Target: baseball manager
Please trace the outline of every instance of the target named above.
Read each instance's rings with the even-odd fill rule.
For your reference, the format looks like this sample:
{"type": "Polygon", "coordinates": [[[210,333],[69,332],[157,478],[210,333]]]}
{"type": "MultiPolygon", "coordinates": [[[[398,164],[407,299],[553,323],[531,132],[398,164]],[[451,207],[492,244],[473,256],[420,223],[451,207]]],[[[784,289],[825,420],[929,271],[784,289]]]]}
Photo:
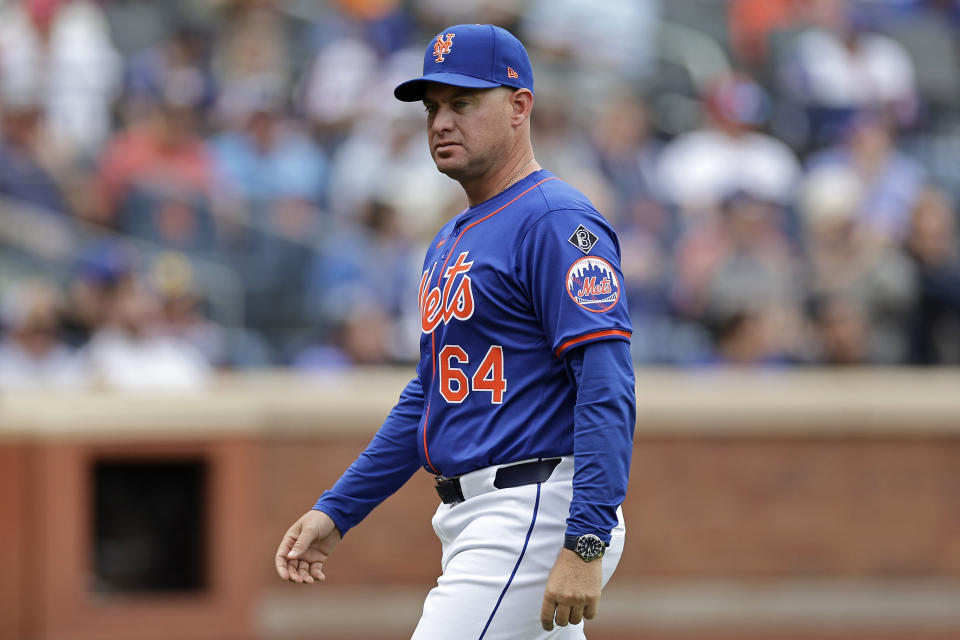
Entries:
{"type": "Polygon", "coordinates": [[[429,149],[439,171],[461,183],[470,207],[442,226],[425,255],[419,290],[421,332],[418,370],[367,448],[331,488],[285,534],[275,556],[279,577],[299,584],[324,580],[323,566],[343,535],[422,467],[435,476],[440,503],[431,524],[442,543],[442,574],[426,598],[414,640],[584,638],[583,620],[596,617],[601,590],[618,564],[624,544],[623,502],[627,486],[635,411],[634,378],[629,348],[631,333],[616,233],[585,196],[537,164],[530,140],[530,120],[534,99],[533,72],[524,46],[511,33],[492,25],[456,25],[437,34],[426,49],[422,76],[395,87],[396,98],[425,105],[429,149]]]}

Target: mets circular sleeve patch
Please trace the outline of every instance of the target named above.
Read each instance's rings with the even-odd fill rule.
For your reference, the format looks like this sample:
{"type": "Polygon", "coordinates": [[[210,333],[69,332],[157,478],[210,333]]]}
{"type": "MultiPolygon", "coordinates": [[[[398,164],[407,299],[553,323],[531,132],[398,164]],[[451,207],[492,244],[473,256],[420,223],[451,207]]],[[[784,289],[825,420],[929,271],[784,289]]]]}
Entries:
{"type": "Polygon", "coordinates": [[[598,257],[586,256],[575,261],[569,268],[566,278],[566,289],[572,300],[577,304],[588,311],[595,313],[605,312],[615,306],[620,296],[620,284],[614,269],[606,260],[598,257]]]}

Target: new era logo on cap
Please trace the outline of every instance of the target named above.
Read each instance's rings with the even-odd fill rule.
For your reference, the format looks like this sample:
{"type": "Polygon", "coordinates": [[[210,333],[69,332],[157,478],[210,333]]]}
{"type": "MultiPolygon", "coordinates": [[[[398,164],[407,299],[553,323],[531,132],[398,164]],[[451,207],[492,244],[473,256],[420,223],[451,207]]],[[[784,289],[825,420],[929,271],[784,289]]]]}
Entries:
{"type": "Polygon", "coordinates": [[[497,26],[472,24],[453,26],[443,30],[432,39],[425,51],[422,76],[403,83],[395,88],[394,93],[399,100],[411,102],[422,100],[428,81],[467,88],[482,89],[504,86],[533,90],[533,75],[527,52],[521,43],[509,32],[497,26]]]}

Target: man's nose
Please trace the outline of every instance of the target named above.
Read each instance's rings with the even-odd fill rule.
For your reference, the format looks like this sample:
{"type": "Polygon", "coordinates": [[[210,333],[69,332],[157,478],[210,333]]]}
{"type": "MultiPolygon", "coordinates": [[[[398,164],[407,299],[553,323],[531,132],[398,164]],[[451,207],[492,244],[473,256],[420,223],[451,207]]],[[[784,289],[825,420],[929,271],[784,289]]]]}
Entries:
{"type": "Polygon", "coordinates": [[[451,130],[453,120],[451,110],[443,105],[437,107],[430,125],[430,130],[437,133],[451,130]]]}

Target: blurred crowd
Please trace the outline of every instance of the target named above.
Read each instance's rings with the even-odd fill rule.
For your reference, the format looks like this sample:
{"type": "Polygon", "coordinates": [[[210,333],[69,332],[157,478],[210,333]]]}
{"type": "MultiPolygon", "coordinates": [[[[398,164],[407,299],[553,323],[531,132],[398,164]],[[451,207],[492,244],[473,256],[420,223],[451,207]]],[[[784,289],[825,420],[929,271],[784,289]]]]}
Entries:
{"type": "Polygon", "coordinates": [[[424,245],[443,221],[466,206],[459,185],[436,172],[426,148],[422,109],[392,100],[392,86],[419,73],[424,43],[448,23],[491,22],[507,27],[527,44],[535,71],[534,145],[539,163],[587,193],[620,233],[629,307],[634,323],[633,353],[637,363],[703,367],[726,364],[761,365],[960,364],[960,270],[957,226],[960,167],[960,0],[931,0],[368,0],[0,0],[0,389],[30,387],[193,388],[217,369],[286,366],[315,372],[355,365],[414,362],[418,354],[417,287],[424,245]]]}

